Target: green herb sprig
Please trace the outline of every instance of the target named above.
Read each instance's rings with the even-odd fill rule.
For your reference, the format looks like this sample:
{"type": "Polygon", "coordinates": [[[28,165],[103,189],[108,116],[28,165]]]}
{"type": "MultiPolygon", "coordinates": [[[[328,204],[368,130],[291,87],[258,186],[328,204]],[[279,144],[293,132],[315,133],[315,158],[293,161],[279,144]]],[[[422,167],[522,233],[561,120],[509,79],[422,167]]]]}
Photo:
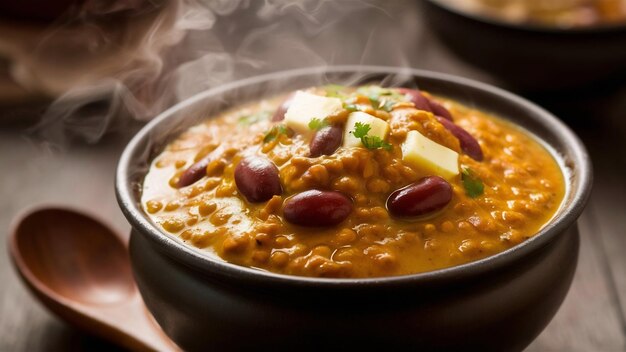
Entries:
{"type": "Polygon", "coordinates": [[[369,100],[372,107],[376,109],[383,110],[387,112],[391,112],[393,110],[393,106],[399,101],[405,101],[406,97],[392,89],[387,88],[383,88],[379,86],[373,86],[368,86],[358,88],[356,93],[366,96],[369,100]]]}
{"type": "Polygon", "coordinates": [[[471,198],[476,198],[484,193],[484,185],[481,179],[477,176],[473,170],[468,167],[463,166],[461,171],[462,177],[462,181],[467,195],[471,198]]]}
{"type": "Polygon", "coordinates": [[[323,87],[326,93],[326,96],[329,97],[341,98],[345,98],[346,95],[345,95],[344,91],[346,87],[341,85],[331,84],[330,84],[323,87]]]}
{"type": "Polygon", "coordinates": [[[373,136],[367,135],[371,129],[371,125],[358,122],[355,125],[355,130],[350,132],[356,137],[360,139],[362,144],[368,149],[377,149],[381,148],[388,151],[392,149],[391,145],[377,136],[373,136]]]}
{"type": "Polygon", "coordinates": [[[248,114],[240,116],[238,120],[238,123],[244,125],[252,125],[264,120],[269,120],[272,114],[270,111],[261,111],[252,114],[248,114]]]}
{"type": "Polygon", "coordinates": [[[389,100],[385,100],[379,108],[387,112],[391,112],[392,111],[394,106],[396,103],[396,102],[389,100]]]}
{"type": "Polygon", "coordinates": [[[359,111],[360,110],[358,105],[350,103],[351,104],[348,104],[344,103],[344,109],[349,110],[347,111],[352,112],[359,111]]]}
{"type": "Polygon", "coordinates": [[[280,124],[273,126],[265,135],[263,140],[265,144],[266,143],[267,143],[274,140],[280,136],[282,134],[287,135],[288,133],[288,129],[285,125],[281,124],[280,124]]]}
{"type": "Polygon", "coordinates": [[[314,118],[312,119],[311,119],[308,125],[309,129],[316,131],[321,129],[329,125],[328,121],[325,119],[314,118]]]}

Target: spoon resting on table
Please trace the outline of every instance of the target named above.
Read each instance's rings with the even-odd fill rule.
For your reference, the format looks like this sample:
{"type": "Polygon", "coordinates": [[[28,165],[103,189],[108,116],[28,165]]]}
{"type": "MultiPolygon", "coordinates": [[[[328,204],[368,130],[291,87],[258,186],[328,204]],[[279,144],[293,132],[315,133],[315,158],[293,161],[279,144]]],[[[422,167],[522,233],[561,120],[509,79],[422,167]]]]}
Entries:
{"type": "Polygon", "coordinates": [[[60,208],[41,208],[30,212],[17,219],[10,234],[8,247],[15,267],[28,287],[42,303],[54,313],[76,326],[132,350],[179,351],[178,347],[162,332],[146,308],[133,279],[127,248],[119,236],[99,221],[89,216],[72,210],[60,208]]]}

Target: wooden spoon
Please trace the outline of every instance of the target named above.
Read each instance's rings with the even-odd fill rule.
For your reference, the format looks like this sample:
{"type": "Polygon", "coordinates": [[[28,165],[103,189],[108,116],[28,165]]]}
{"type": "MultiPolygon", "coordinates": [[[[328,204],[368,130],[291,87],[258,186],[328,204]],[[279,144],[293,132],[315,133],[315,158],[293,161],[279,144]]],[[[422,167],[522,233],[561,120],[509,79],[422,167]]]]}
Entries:
{"type": "Polygon", "coordinates": [[[127,248],[120,238],[109,228],[94,218],[68,209],[54,208],[41,208],[27,213],[15,222],[9,240],[9,249],[15,266],[25,283],[42,303],[53,312],[78,327],[132,350],[178,351],[179,350],[155,323],[145,306],[135,284],[131,271],[127,248]]]}

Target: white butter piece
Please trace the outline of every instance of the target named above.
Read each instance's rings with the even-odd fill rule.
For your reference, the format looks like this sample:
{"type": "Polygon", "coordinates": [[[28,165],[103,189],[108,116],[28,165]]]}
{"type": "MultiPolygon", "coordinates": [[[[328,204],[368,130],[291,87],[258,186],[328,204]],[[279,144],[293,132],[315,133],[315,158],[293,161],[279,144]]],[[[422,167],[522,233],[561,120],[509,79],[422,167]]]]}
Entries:
{"type": "Polygon", "coordinates": [[[424,168],[446,179],[450,179],[459,174],[458,159],[458,153],[427,138],[417,131],[409,131],[405,141],[402,146],[403,161],[419,168],[424,168]]]}
{"type": "Polygon", "coordinates": [[[389,124],[383,120],[369,114],[358,111],[350,114],[346,123],[346,127],[344,132],[343,143],[343,147],[362,147],[361,139],[354,137],[353,133],[356,123],[359,122],[363,124],[368,124],[371,128],[368,133],[368,136],[376,136],[384,140],[386,139],[389,132],[389,124]]]}
{"type": "Polygon", "coordinates": [[[322,120],[329,116],[337,113],[343,108],[342,101],[338,98],[331,98],[316,95],[302,91],[297,91],[289,106],[288,110],[285,114],[285,124],[294,131],[301,134],[313,133],[308,126],[310,121],[315,118],[322,120]]]}

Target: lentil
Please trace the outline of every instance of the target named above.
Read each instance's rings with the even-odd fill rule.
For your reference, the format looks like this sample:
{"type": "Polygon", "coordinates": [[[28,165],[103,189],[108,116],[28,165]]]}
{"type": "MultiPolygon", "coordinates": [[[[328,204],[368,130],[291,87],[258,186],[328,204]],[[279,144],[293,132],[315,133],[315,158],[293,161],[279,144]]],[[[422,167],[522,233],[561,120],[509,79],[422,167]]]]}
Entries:
{"type": "MultiPolygon", "coordinates": [[[[413,101],[398,101],[386,111],[372,107],[369,98],[348,89],[350,104],[388,122],[390,130],[386,141],[392,145],[391,150],[338,147],[333,153],[311,156],[309,148],[312,136],[286,132],[265,143],[265,134],[282,121],[263,120],[245,127],[239,124],[239,110],[234,109],[189,129],[172,142],[153,162],[143,184],[142,203],[148,216],[171,236],[177,236],[187,244],[211,252],[229,262],[290,275],[329,277],[372,277],[416,273],[454,266],[483,258],[505,250],[531,237],[550,220],[559,207],[565,192],[564,178],[554,157],[527,133],[497,118],[450,100],[423,93],[424,98],[451,112],[453,123],[476,139],[484,155],[481,162],[463,152],[459,140],[429,111],[416,109],[413,101]],[[460,175],[445,181],[450,184],[451,199],[444,209],[415,218],[398,218],[388,212],[387,199],[393,192],[427,177],[438,176],[403,162],[401,146],[409,130],[415,130],[437,143],[459,153],[459,164],[470,168],[484,183],[484,192],[473,199],[466,194],[460,175]],[[339,193],[348,215],[336,218],[330,227],[302,227],[285,219],[285,206],[294,195],[313,190],[339,193]],[[276,166],[281,187],[261,200],[254,197],[254,203],[245,198],[235,182],[235,166],[250,156],[261,157],[276,166]],[[190,185],[179,187],[179,179],[186,169],[211,154],[204,176],[190,185]]],[[[278,106],[284,98],[279,97],[243,107],[252,111],[278,106]]],[[[343,110],[327,119],[328,124],[344,126],[349,111],[343,110]]],[[[316,226],[325,219],[305,222],[307,226],[316,226]]],[[[324,90],[314,88],[310,91],[323,95],[324,90]]],[[[297,216],[311,215],[306,212],[297,216]]]]}

